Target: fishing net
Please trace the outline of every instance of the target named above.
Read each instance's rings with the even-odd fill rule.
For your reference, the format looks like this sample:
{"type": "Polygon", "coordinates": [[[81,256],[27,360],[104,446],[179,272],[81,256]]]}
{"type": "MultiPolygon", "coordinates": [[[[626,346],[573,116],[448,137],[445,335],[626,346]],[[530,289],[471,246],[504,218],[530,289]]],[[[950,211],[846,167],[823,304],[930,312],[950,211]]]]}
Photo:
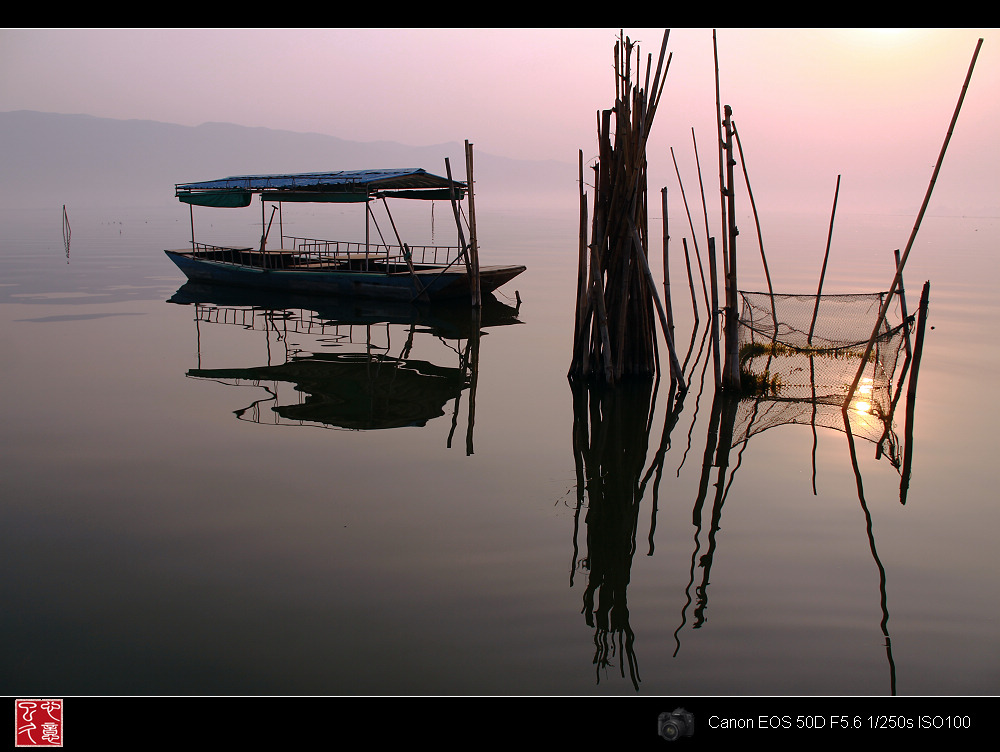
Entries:
{"type": "MultiPolygon", "coordinates": [[[[741,380],[759,397],[743,401],[734,436],[734,444],[773,426],[797,422],[845,430],[842,406],[859,367],[887,293],[828,295],[817,296],[740,292],[742,304],[739,331],[741,380]]],[[[887,437],[892,444],[891,418],[897,391],[893,382],[899,356],[907,340],[909,319],[903,320],[898,302],[888,310],[847,412],[853,434],[881,444],[887,437]]]]}

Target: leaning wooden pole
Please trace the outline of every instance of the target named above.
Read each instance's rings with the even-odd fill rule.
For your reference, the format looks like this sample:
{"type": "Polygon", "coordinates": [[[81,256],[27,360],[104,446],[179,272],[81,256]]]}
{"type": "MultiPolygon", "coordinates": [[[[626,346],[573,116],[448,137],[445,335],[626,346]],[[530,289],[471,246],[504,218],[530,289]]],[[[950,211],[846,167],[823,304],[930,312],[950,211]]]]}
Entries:
{"type": "Polygon", "coordinates": [[[978,42],[943,144],[924,198],[901,259],[897,266],[897,270],[883,304],[855,376],[848,390],[842,409],[845,415],[860,381],[862,374],[870,356],[880,329],[884,321],[893,296],[900,282],[903,270],[925,212],[961,109],[983,40],[981,37],[978,42]]]}
{"type": "Polygon", "coordinates": [[[708,237],[712,236],[709,226],[707,203],[705,191],[697,145],[696,136],[693,126],[691,130],[692,136],[693,149],[696,166],[703,210],[703,217],[706,241],[708,237]]]}
{"type": "Polygon", "coordinates": [[[449,158],[445,157],[446,172],[449,183],[449,188],[451,203],[456,224],[460,246],[465,262],[467,273],[471,280],[472,272],[472,264],[468,246],[465,240],[465,235],[463,230],[457,196],[451,170],[449,158]]]}
{"type": "Polygon", "coordinates": [[[706,306],[709,305],[708,293],[697,238],[686,196],[673,148],[671,147],[670,152],[675,169],[682,198],[688,220],[689,227],[691,231],[697,262],[698,260],[699,269],[706,306]]]}
{"type": "MultiPolygon", "coordinates": [[[[686,268],[693,310],[694,328],[697,329],[700,321],[697,303],[697,298],[695,290],[689,252],[687,246],[687,239],[682,237],[682,246],[684,251],[686,268]]],[[[709,302],[708,307],[712,305],[709,302]]]]}
{"type": "MultiPolygon", "coordinates": [[[[671,368],[674,378],[678,381],[680,390],[687,390],[683,378],[683,371],[679,362],[667,318],[656,292],[655,283],[646,256],[640,252],[636,254],[642,266],[642,271],[645,275],[661,325],[661,328],[668,343],[668,352],[671,362],[671,368]]],[[[638,232],[633,223],[631,228],[638,243],[638,232]]]]}
{"type": "MultiPolygon", "coordinates": [[[[900,310],[902,318],[905,322],[908,318],[908,312],[903,279],[901,275],[900,279],[898,293],[900,300],[900,310]]],[[[906,336],[904,341],[907,355],[912,356],[912,346],[909,327],[906,328],[906,336]]],[[[899,249],[895,249],[894,254],[897,268],[900,260],[900,254],[899,249]]]]}
{"type": "Polygon", "coordinates": [[[740,161],[751,207],[753,212],[759,247],[764,272],[771,304],[772,318],[774,326],[774,336],[777,337],[777,318],[774,293],[766,257],[763,246],[759,217],[749,180],[748,172],[738,131],[734,121],[733,129],[736,145],[740,155],[740,161]]]}
{"type": "Polygon", "coordinates": [[[928,306],[930,282],[926,281],[923,288],[918,310],[916,337],[913,350],[913,358],[907,392],[905,438],[903,449],[903,458],[901,472],[900,495],[900,502],[905,505],[912,465],[913,421],[918,372],[922,353],[928,306]]]}
{"type": "Polygon", "coordinates": [[[825,275],[827,267],[831,242],[841,177],[838,174],[830,220],[827,243],[820,275],[813,314],[807,339],[807,343],[811,344],[815,328],[825,275]]]}

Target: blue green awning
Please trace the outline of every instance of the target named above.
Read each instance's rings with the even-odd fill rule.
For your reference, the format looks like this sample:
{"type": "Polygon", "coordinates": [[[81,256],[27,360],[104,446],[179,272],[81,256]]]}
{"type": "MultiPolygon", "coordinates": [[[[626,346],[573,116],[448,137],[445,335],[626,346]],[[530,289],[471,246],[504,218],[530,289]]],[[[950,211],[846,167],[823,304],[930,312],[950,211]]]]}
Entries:
{"type": "Polygon", "coordinates": [[[447,200],[454,188],[456,200],[462,200],[466,187],[466,183],[427,173],[424,169],[367,170],[271,175],[234,176],[218,180],[177,184],[175,188],[177,198],[183,202],[202,206],[231,207],[248,206],[254,192],[269,200],[277,201],[342,202],[363,202],[380,196],[427,200],[447,200]]]}

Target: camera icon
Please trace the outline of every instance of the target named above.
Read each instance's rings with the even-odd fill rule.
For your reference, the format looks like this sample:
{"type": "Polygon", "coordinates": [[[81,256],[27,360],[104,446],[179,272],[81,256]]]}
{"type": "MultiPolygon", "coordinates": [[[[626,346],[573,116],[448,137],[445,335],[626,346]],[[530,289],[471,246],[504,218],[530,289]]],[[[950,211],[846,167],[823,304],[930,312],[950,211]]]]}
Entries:
{"type": "Polygon", "coordinates": [[[660,713],[658,719],[658,732],[661,737],[669,741],[673,741],[683,736],[692,736],[694,731],[694,719],[693,714],[681,708],[678,708],[673,711],[660,713]]]}

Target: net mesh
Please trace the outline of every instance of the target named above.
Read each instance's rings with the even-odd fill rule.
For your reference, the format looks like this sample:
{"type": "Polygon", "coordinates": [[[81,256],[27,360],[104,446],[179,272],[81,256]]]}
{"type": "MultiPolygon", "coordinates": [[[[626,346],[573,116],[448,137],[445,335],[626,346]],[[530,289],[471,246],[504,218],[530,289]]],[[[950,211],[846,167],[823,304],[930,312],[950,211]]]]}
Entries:
{"type": "MultiPolygon", "coordinates": [[[[739,334],[741,378],[760,396],[741,409],[734,439],[736,443],[777,424],[807,423],[845,429],[841,409],[856,374],[887,293],[828,295],[817,296],[742,292],[739,334]]],[[[890,423],[895,391],[893,380],[900,353],[906,341],[907,326],[897,305],[888,310],[847,413],[854,434],[881,444],[891,434],[890,423]]]]}

